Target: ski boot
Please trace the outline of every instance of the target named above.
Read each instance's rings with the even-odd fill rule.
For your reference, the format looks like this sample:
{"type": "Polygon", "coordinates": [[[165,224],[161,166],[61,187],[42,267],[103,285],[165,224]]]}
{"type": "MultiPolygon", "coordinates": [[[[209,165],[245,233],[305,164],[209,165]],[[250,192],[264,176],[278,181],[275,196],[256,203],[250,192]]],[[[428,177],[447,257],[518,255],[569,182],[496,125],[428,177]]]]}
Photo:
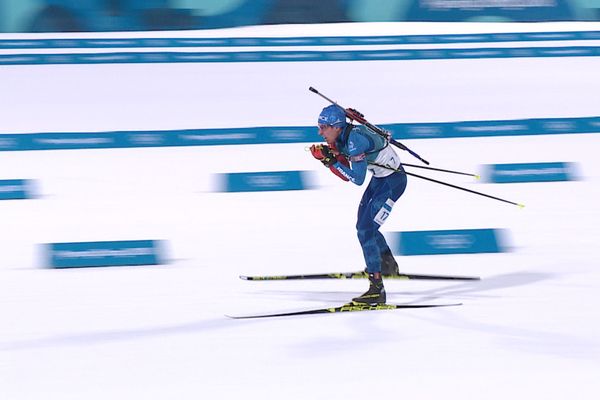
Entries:
{"type": "Polygon", "coordinates": [[[381,273],[369,273],[368,277],[370,284],[368,291],[363,294],[362,295],[352,299],[355,303],[367,304],[371,305],[380,304],[385,304],[386,300],[386,294],[381,275],[381,273]]]}
{"type": "Polygon", "coordinates": [[[386,276],[399,275],[399,268],[397,263],[391,251],[388,249],[381,254],[381,271],[382,275],[386,276]]]}

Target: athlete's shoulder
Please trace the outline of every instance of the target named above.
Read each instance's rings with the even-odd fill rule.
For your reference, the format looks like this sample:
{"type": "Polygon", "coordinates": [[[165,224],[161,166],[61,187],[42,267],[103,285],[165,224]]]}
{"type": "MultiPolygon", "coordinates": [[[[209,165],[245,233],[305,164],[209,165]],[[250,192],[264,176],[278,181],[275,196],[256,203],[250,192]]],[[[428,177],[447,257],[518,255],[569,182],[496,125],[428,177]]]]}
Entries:
{"type": "Polygon", "coordinates": [[[369,145],[369,141],[364,130],[365,128],[362,126],[354,126],[349,133],[348,138],[348,152],[352,155],[363,153],[368,149],[369,145]]]}
{"type": "Polygon", "coordinates": [[[369,133],[369,129],[366,127],[362,125],[353,125],[351,131],[352,134],[359,135],[368,135],[369,133]]]}

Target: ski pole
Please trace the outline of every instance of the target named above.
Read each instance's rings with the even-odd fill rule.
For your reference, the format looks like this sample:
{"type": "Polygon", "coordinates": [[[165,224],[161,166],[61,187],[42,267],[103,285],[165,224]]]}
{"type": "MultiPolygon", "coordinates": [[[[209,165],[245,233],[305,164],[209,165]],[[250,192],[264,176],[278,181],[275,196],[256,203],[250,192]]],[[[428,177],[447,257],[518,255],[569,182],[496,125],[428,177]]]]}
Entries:
{"type": "Polygon", "coordinates": [[[344,112],[347,118],[351,120],[355,120],[359,123],[365,126],[372,131],[380,135],[390,141],[390,143],[401,149],[406,151],[419,160],[428,165],[431,164],[430,163],[401,143],[392,138],[388,132],[381,128],[370,123],[365,119],[363,114],[354,109],[350,108],[346,109],[327,97],[311,86],[309,89],[312,92],[320,96],[331,103],[341,108],[344,112]]]}
{"type": "Polygon", "coordinates": [[[493,196],[487,194],[472,190],[448,183],[437,180],[412,173],[400,170],[379,164],[375,163],[369,163],[369,164],[397,172],[403,173],[407,175],[430,181],[436,183],[451,187],[457,189],[489,198],[500,201],[510,204],[515,205],[521,208],[525,208],[524,204],[513,202],[508,200],[493,196]]]}
{"type": "Polygon", "coordinates": [[[425,169],[430,170],[443,172],[462,175],[474,177],[477,179],[480,179],[480,176],[476,174],[469,173],[451,170],[429,167],[418,165],[405,163],[401,163],[402,166],[406,166],[425,169]]]}

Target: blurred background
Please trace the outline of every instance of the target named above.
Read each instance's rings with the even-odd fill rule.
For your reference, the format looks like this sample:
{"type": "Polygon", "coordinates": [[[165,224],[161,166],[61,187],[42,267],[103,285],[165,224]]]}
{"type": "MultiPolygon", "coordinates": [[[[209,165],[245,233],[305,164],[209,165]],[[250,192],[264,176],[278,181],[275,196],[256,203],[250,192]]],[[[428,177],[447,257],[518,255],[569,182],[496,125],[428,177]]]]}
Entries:
{"type": "Polygon", "coordinates": [[[73,32],[118,31],[179,30],[224,28],[248,25],[351,22],[429,21],[498,22],[569,21],[594,21],[600,18],[600,0],[504,0],[500,1],[470,0],[327,0],[320,1],[304,0],[1,0],[0,5],[0,32],[73,32]]]}

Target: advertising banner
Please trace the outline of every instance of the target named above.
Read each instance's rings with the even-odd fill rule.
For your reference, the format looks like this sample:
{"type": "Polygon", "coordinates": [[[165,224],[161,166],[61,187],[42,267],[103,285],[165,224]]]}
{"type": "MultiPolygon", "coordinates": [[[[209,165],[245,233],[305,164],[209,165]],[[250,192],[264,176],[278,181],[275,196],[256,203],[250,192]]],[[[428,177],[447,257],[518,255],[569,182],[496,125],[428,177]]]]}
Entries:
{"type": "Polygon", "coordinates": [[[408,255],[429,255],[452,254],[491,253],[503,252],[504,251],[500,243],[500,231],[496,229],[462,229],[460,230],[411,231],[403,232],[399,232],[392,234],[398,246],[395,250],[393,254],[408,255]]]}
{"type": "Polygon", "coordinates": [[[488,182],[497,183],[545,182],[566,181],[576,180],[573,163],[559,162],[548,162],[544,163],[529,163],[507,164],[492,164],[485,167],[486,172],[483,175],[488,182]]]}
{"type": "Polygon", "coordinates": [[[310,188],[306,181],[307,173],[303,171],[276,171],[274,172],[259,172],[237,173],[221,174],[221,191],[228,192],[247,192],[270,191],[302,190],[310,188]]]}
{"type": "Polygon", "coordinates": [[[114,266],[152,265],[161,263],[159,252],[159,241],[151,240],[133,240],[129,241],[112,241],[90,242],[54,243],[46,245],[49,267],[56,268],[101,267],[114,266]]]}
{"type": "Polygon", "coordinates": [[[31,181],[24,179],[12,179],[10,180],[0,180],[0,200],[4,200],[27,199],[33,197],[31,187],[31,181]]]}

